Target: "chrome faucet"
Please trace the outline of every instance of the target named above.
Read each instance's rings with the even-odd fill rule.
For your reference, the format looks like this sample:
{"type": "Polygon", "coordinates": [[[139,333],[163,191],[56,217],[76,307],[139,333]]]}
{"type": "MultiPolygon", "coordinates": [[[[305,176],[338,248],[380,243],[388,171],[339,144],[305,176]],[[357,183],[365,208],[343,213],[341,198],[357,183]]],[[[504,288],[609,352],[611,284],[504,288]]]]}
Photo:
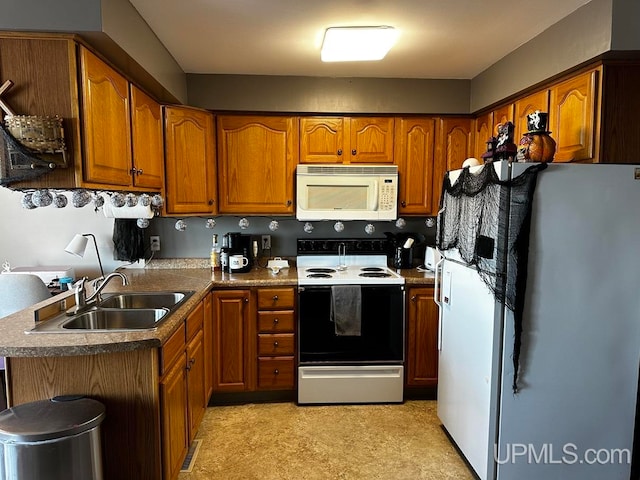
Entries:
{"type": "Polygon", "coordinates": [[[125,274],[118,272],[112,272],[103,279],[96,280],[95,284],[97,286],[94,292],[88,297],[86,297],[86,289],[85,284],[88,278],[84,277],[74,284],[75,290],[75,306],[67,311],[67,315],[74,315],[82,311],[96,303],[102,301],[101,294],[102,290],[106,287],[110,280],[116,277],[121,277],[123,286],[129,285],[129,281],[125,274]]]}

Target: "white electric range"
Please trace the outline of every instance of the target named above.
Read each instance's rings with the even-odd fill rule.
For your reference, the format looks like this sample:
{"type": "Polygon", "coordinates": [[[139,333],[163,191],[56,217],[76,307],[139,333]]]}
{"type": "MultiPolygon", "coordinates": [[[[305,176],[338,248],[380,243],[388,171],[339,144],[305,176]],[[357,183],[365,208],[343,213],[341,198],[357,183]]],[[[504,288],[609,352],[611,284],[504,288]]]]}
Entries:
{"type": "Polygon", "coordinates": [[[391,247],[386,240],[354,239],[321,239],[317,240],[298,240],[298,404],[358,403],[390,403],[403,401],[404,322],[404,303],[405,297],[404,278],[387,266],[387,254],[391,247]]]}

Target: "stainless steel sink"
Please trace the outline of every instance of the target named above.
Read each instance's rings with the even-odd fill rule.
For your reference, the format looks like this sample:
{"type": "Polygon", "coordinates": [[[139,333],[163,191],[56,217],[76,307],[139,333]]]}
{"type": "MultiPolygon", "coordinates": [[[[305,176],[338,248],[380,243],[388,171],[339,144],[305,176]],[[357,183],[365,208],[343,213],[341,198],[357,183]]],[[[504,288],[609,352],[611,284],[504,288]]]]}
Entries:
{"type": "Polygon", "coordinates": [[[99,302],[99,306],[103,308],[132,309],[146,309],[169,308],[173,308],[185,300],[186,292],[134,292],[132,293],[125,293],[115,294],[111,296],[105,296],[101,302],[99,302]]]}
{"type": "Polygon", "coordinates": [[[160,320],[168,314],[169,308],[137,309],[125,309],[97,308],[74,316],[60,325],[63,329],[74,330],[106,330],[110,331],[117,330],[134,330],[154,328],[160,320]]]}
{"type": "Polygon", "coordinates": [[[38,322],[34,328],[26,333],[71,333],[117,331],[135,331],[156,328],[171,313],[196,292],[193,291],[159,291],[155,292],[127,292],[107,294],[98,302],[76,314],[70,314],[63,312],[51,318],[38,322]]]}

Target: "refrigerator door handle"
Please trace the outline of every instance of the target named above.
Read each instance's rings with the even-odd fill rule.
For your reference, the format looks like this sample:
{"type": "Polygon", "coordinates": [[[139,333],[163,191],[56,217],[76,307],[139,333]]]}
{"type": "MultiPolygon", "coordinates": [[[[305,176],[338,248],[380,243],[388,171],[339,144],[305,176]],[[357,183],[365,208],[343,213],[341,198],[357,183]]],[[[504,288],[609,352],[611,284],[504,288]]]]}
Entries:
{"type": "Polygon", "coordinates": [[[440,291],[441,271],[443,263],[445,259],[443,255],[435,266],[434,293],[434,302],[439,306],[438,313],[438,335],[437,339],[438,351],[442,351],[442,304],[440,300],[440,291]]]}

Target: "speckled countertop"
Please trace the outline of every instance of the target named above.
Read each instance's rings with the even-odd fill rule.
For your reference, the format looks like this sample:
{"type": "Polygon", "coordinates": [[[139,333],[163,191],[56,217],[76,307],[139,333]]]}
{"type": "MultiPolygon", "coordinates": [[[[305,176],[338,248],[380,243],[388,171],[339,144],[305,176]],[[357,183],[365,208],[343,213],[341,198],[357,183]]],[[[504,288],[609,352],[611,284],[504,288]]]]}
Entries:
{"type": "MultiPolygon", "coordinates": [[[[297,272],[294,266],[282,270],[276,275],[264,268],[254,268],[248,273],[227,274],[220,272],[211,273],[206,259],[170,259],[151,262],[145,269],[128,269],[124,271],[129,279],[131,285],[121,286],[119,281],[113,281],[105,288],[105,292],[142,291],[193,290],[194,294],[154,329],[141,331],[70,333],[25,333],[35,326],[34,312],[46,305],[61,301],[74,294],[70,292],[58,295],[21,311],[0,319],[0,356],[11,357],[35,357],[85,355],[159,347],[166,341],[193,308],[211,289],[236,287],[297,285],[297,272]]],[[[415,269],[400,271],[408,286],[430,285],[434,282],[433,272],[419,272],[415,269]]]]}

